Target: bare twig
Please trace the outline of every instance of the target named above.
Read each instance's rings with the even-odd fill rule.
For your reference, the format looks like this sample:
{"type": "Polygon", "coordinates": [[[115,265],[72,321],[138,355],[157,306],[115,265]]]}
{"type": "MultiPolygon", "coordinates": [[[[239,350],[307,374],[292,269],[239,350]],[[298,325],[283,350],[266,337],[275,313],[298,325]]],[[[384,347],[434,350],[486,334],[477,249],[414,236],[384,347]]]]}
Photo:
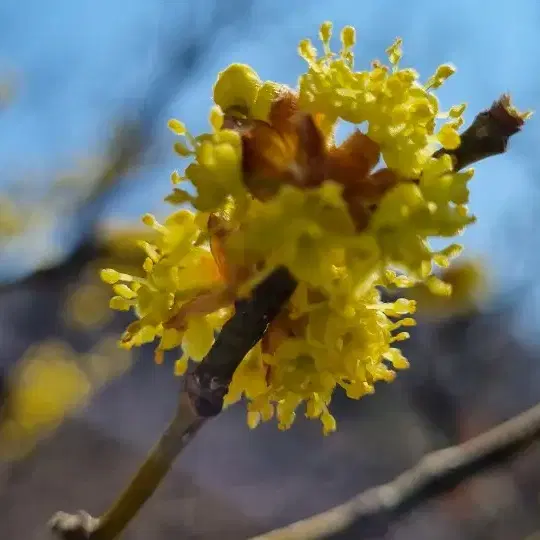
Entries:
{"type": "MultiPolygon", "coordinates": [[[[250,298],[237,302],[235,314],[224,326],[207,357],[185,377],[185,388],[175,421],[185,429],[174,431],[181,441],[187,432],[195,432],[194,426],[198,426],[206,419],[217,415],[222,411],[223,400],[235,370],[246,354],[263,336],[268,325],[288,300],[296,287],[296,281],[286,268],[278,268],[256,287],[250,298]],[[190,420],[181,422],[182,415],[190,420]]],[[[179,443],[175,450],[166,454],[166,460],[155,469],[146,462],[117,504],[101,519],[95,520],[83,512],[78,513],[79,518],[62,513],[54,522],[54,531],[64,540],[72,538],[84,538],[92,540],[112,540],[119,534],[161,481],[173,460],[184,445],[179,443]],[[72,537],[74,528],[78,537],[72,537]]],[[[504,151],[510,136],[519,131],[526,117],[513,109],[507,96],[503,96],[487,111],[480,113],[464,135],[462,151],[457,150],[450,152],[454,159],[454,169],[459,169],[484,158],[504,151]]],[[[451,463],[451,472],[462,463],[455,456],[456,449],[451,448],[442,456],[451,463]]],[[[467,466],[461,465],[462,474],[471,474],[470,466],[481,467],[482,462],[479,456],[467,466]]],[[[437,459],[431,458],[423,466],[433,471],[441,455],[435,454],[437,459]]],[[[405,478],[410,483],[418,471],[414,468],[413,472],[405,473],[405,478]]],[[[377,495],[387,497],[388,490],[386,485],[377,495]]],[[[337,510],[338,515],[351,516],[342,510],[337,510]]],[[[383,508],[388,507],[388,500],[384,497],[383,508]]],[[[413,483],[417,490],[425,485],[413,483]]],[[[368,508],[372,509],[373,503],[370,498],[368,508]]],[[[540,417],[540,410],[535,413],[540,417]]]]}
{"type": "Polygon", "coordinates": [[[369,489],[343,504],[313,517],[257,537],[251,540],[300,540],[361,538],[382,537],[389,524],[427,500],[449,491],[473,475],[495,466],[500,465],[518,454],[540,437],[540,404],[527,411],[474,438],[463,444],[434,452],[425,456],[417,465],[386,484],[369,489]]]}
{"type": "Polygon", "coordinates": [[[185,377],[185,391],[181,393],[178,409],[173,421],[130,484],[115,504],[102,518],[94,519],[82,510],[75,515],[58,512],[51,521],[52,530],[63,540],[87,539],[92,540],[112,540],[121,532],[155,490],[170,468],[174,460],[207,419],[220,413],[223,405],[223,399],[235,369],[247,353],[262,336],[268,325],[293,293],[296,283],[286,269],[278,269],[254,289],[251,298],[237,302],[235,314],[224,326],[212,349],[204,360],[190,373],[185,377]]]}
{"type": "Polygon", "coordinates": [[[435,158],[444,153],[450,154],[453,158],[455,170],[460,170],[486,158],[504,153],[510,137],[520,131],[526,120],[530,117],[531,113],[520,113],[512,106],[509,94],[503,94],[490,108],[478,114],[471,125],[461,134],[461,144],[456,150],[439,150],[434,154],[435,158]]]}
{"type": "Polygon", "coordinates": [[[186,375],[186,389],[191,399],[192,405],[201,417],[215,416],[221,412],[224,398],[235,370],[248,352],[263,336],[269,323],[274,319],[295,290],[296,282],[286,268],[278,268],[255,289],[251,297],[237,302],[235,314],[224,326],[214,345],[204,360],[191,372],[186,375]]]}
{"type": "Polygon", "coordinates": [[[203,424],[205,419],[198,417],[191,407],[186,394],[182,394],[176,415],[125,491],[107,513],[97,519],[90,516],[83,510],[74,515],[58,512],[50,521],[51,528],[63,538],[73,540],[82,539],[103,540],[116,538],[133,518],[146,501],[154,492],[171,467],[176,457],[188,444],[203,424]]]}

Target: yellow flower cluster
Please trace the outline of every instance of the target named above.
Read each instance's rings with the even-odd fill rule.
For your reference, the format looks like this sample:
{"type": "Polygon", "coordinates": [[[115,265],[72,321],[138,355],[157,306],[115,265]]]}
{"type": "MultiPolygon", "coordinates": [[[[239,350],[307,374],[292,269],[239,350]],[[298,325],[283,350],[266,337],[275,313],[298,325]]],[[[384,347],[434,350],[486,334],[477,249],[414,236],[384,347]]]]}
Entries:
{"type": "Polygon", "coordinates": [[[195,137],[177,120],[170,120],[169,127],[181,139],[174,145],[177,153],[191,161],[182,175],[175,171],[171,179],[175,186],[167,201],[179,205],[190,204],[196,211],[179,210],[161,224],[148,214],[142,220],[160,235],[155,243],[141,243],[147,254],[143,278],[103,269],[102,278],[115,287],[111,307],[122,310],[134,309],[139,318],[125,332],[121,343],[127,348],[159,339],[157,358],[160,362],[165,350],[182,348],[175,372],[184,373],[188,357],[200,361],[212,346],[214,335],[231,315],[236,298],[249,294],[253,287],[279,266],[286,266],[299,283],[293,297],[236,370],[224,403],[228,404],[248,397],[248,424],[252,427],[275,416],[281,429],[291,427],[297,407],[305,401],[307,417],[321,419],[325,434],[336,430],[328,405],[337,386],[354,399],[373,392],[376,380],[391,381],[408,363],[394,344],[409,337],[398,329],[413,325],[414,301],[402,299],[386,304],[380,297],[380,287],[410,287],[421,281],[438,294],[448,294],[449,286],[432,275],[433,264],[445,267],[460,248],[454,244],[439,252],[431,251],[427,237],[452,237],[473,221],[466,208],[471,171],[454,173],[451,156],[432,157],[437,148],[454,149],[461,143],[458,133],[465,104],[441,113],[434,92],[455,69],[444,64],[422,85],[414,69],[400,67],[401,39],[388,48],[389,66],[375,61],[370,71],[354,71],[355,30],[348,26],[341,31],[341,51],[336,55],[330,48],[332,25],[324,22],[319,31],[324,53],[320,56],[308,39],[301,42],[298,52],[309,64],[296,89],[261,79],[249,65],[233,64],[218,75],[210,118],[211,132],[195,137]],[[341,144],[335,140],[335,129],[340,120],[359,126],[341,144]]]}

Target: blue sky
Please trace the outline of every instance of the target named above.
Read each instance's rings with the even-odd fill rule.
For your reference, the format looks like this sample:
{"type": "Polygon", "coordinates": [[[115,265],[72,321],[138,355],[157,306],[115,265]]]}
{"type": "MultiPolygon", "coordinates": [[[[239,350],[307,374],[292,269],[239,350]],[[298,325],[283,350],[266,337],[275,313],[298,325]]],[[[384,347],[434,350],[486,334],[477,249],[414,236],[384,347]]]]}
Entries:
{"type": "MultiPolygon", "coordinates": [[[[372,59],[384,56],[384,50],[396,36],[404,37],[404,63],[416,67],[425,79],[440,63],[452,61],[459,71],[438,94],[443,106],[468,101],[467,121],[504,91],[510,91],[520,108],[540,109],[539,61],[535,46],[540,25],[540,4],[535,0],[495,1],[457,0],[450,2],[379,0],[257,0],[250,24],[208,36],[209,53],[182,85],[162,118],[156,163],[133,177],[106,209],[104,220],[135,221],[145,210],[163,214],[167,209],[161,201],[169,189],[170,170],[183,166],[169,149],[173,139],[164,125],[170,115],[184,120],[193,132],[206,130],[211,90],[217,72],[231,62],[250,62],[263,78],[294,84],[304,64],[296,55],[296,45],[302,37],[316,38],[319,22],[329,19],[338,27],[352,23],[357,29],[357,66],[368,65],[372,59]]],[[[0,115],[0,188],[8,193],[16,189],[39,203],[51,182],[60,174],[80,169],[80,162],[98,156],[110,134],[112,119],[141,98],[163,55],[167,40],[194,24],[202,27],[214,0],[200,0],[194,17],[193,2],[176,0],[47,0],[3,0],[0,6],[0,73],[15,81],[17,92],[13,103],[0,115]]],[[[480,221],[462,238],[470,253],[481,253],[494,263],[495,273],[510,280],[516,278],[516,262],[536,247],[534,237],[526,233],[526,227],[535,223],[532,213],[538,171],[535,160],[540,134],[535,117],[525,131],[511,142],[510,153],[479,164],[472,186],[471,206],[480,221]],[[502,235],[505,220],[517,224],[517,236],[510,241],[502,235]]],[[[62,256],[71,244],[64,212],[60,208],[49,224],[40,224],[25,241],[8,245],[0,255],[0,265],[3,276],[14,277],[30,270],[46,256],[62,256]]],[[[239,3],[230,0],[231,10],[239,3]]]]}

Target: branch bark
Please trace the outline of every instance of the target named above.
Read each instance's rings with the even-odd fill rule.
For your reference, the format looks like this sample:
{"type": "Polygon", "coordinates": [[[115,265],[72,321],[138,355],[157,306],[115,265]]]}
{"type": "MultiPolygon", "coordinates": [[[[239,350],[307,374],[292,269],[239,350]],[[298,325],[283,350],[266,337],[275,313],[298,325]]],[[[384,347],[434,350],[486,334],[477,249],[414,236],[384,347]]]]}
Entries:
{"type": "Polygon", "coordinates": [[[83,511],[73,514],[58,512],[50,521],[51,530],[62,540],[112,540],[121,533],[162,481],[177,456],[193,438],[205,421],[221,412],[224,398],[235,369],[247,353],[263,335],[266,328],[294,292],[297,283],[286,269],[280,267],[255,288],[250,298],[237,302],[234,316],[226,323],[208,355],[184,379],[184,390],[180,395],[179,404],[175,417],[127,488],[110,510],[100,518],[93,518],[83,511]]]}
{"type": "MultiPolygon", "coordinates": [[[[186,375],[177,413],[169,432],[165,433],[157,447],[157,461],[158,465],[154,466],[156,455],[153,451],[130,485],[113,508],[100,519],[94,519],[83,511],[75,516],[63,513],[57,514],[52,523],[54,532],[63,540],[114,540],[157,487],[178,454],[206,419],[216,416],[221,412],[224,398],[234,372],[246,354],[263,336],[267,327],[293,293],[298,284],[286,268],[278,268],[256,287],[250,298],[237,302],[235,314],[224,326],[207,357],[186,375]],[[166,440],[167,451],[162,453],[160,449],[166,440]],[[171,441],[178,438],[175,444],[171,441]]],[[[448,153],[453,157],[455,171],[482,159],[505,151],[509,138],[520,130],[527,116],[519,113],[511,106],[509,97],[505,94],[487,110],[478,114],[473,123],[462,135],[462,146],[454,151],[438,151],[435,156],[448,153]]],[[[459,466],[460,460],[453,454],[445,454],[454,468],[459,466]]],[[[383,497],[384,508],[388,505],[386,485],[377,494],[383,497]]],[[[434,458],[430,459],[426,468],[434,467],[434,458]]],[[[473,465],[478,466],[482,461],[475,460],[473,465]]],[[[373,508],[373,502],[370,498],[368,506],[373,508]]],[[[415,470],[407,478],[419,472],[415,470]]],[[[336,510],[340,516],[344,510],[336,510]]]]}
{"type": "Polygon", "coordinates": [[[461,139],[460,146],[454,150],[438,150],[433,157],[437,157],[445,153],[452,156],[455,170],[460,170],[482,160],[505,152],[510,138],[521,130],[526,120],[531,116],[531,112],[520,113],[512,106],[509,94],[504,94],[494,102],[490,108],[478,114],[471,125],[460,135],[461,139]]]}
{"type": "Polygon", "coordinates": [[[183,393],[180,398],[177,413],[124,492],[110,509],[100,518],[93,518],[84,511],[80,511],[75,515],[59,512],[53,516],[49,524],[53,532],[59,534],[61,538],[68,540],[81,540],[85,539],[102,540],[116,538],[125,528],[155,491],[170,469],[176,457],[193,439],[195,435],[204,423],[205,419],[198,416],[192,409],[187,395],[183,393]]]}
{"type": "Polygon", "coordinates": [[[540,436],[540,403],[527,411],[503,423],[489,431],[460,445],[437,451],[427,455],[414,467],[406,471],[390,482],[367,490],[342,505],[302,521],[251,539],[256,540],[343,540],[353,538],[378,538],[383,536],[390,524],[428,500],[450,491],[462,482],[476,474],[503,463],[525,449],[540,436]]]}

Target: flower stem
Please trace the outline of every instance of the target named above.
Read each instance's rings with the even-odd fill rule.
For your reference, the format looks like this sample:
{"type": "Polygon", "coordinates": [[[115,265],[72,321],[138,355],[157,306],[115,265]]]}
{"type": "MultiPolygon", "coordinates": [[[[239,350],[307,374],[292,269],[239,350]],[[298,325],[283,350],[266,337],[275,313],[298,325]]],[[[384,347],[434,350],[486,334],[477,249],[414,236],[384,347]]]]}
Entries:
{"type": "Polygon", "coordinates": [[[57,514],[51,521],[52,530],[62,539],[113,540],[121,534],[147,500],[151,497],[172,466],[175,459],[193,438],[205,421],[194,412],[186,393],[182,392],[177,411],[173,419],[127,487],[110,509],[101,518],[93,519],[83,512],[76,516],[62,513],[57,514]]]}

